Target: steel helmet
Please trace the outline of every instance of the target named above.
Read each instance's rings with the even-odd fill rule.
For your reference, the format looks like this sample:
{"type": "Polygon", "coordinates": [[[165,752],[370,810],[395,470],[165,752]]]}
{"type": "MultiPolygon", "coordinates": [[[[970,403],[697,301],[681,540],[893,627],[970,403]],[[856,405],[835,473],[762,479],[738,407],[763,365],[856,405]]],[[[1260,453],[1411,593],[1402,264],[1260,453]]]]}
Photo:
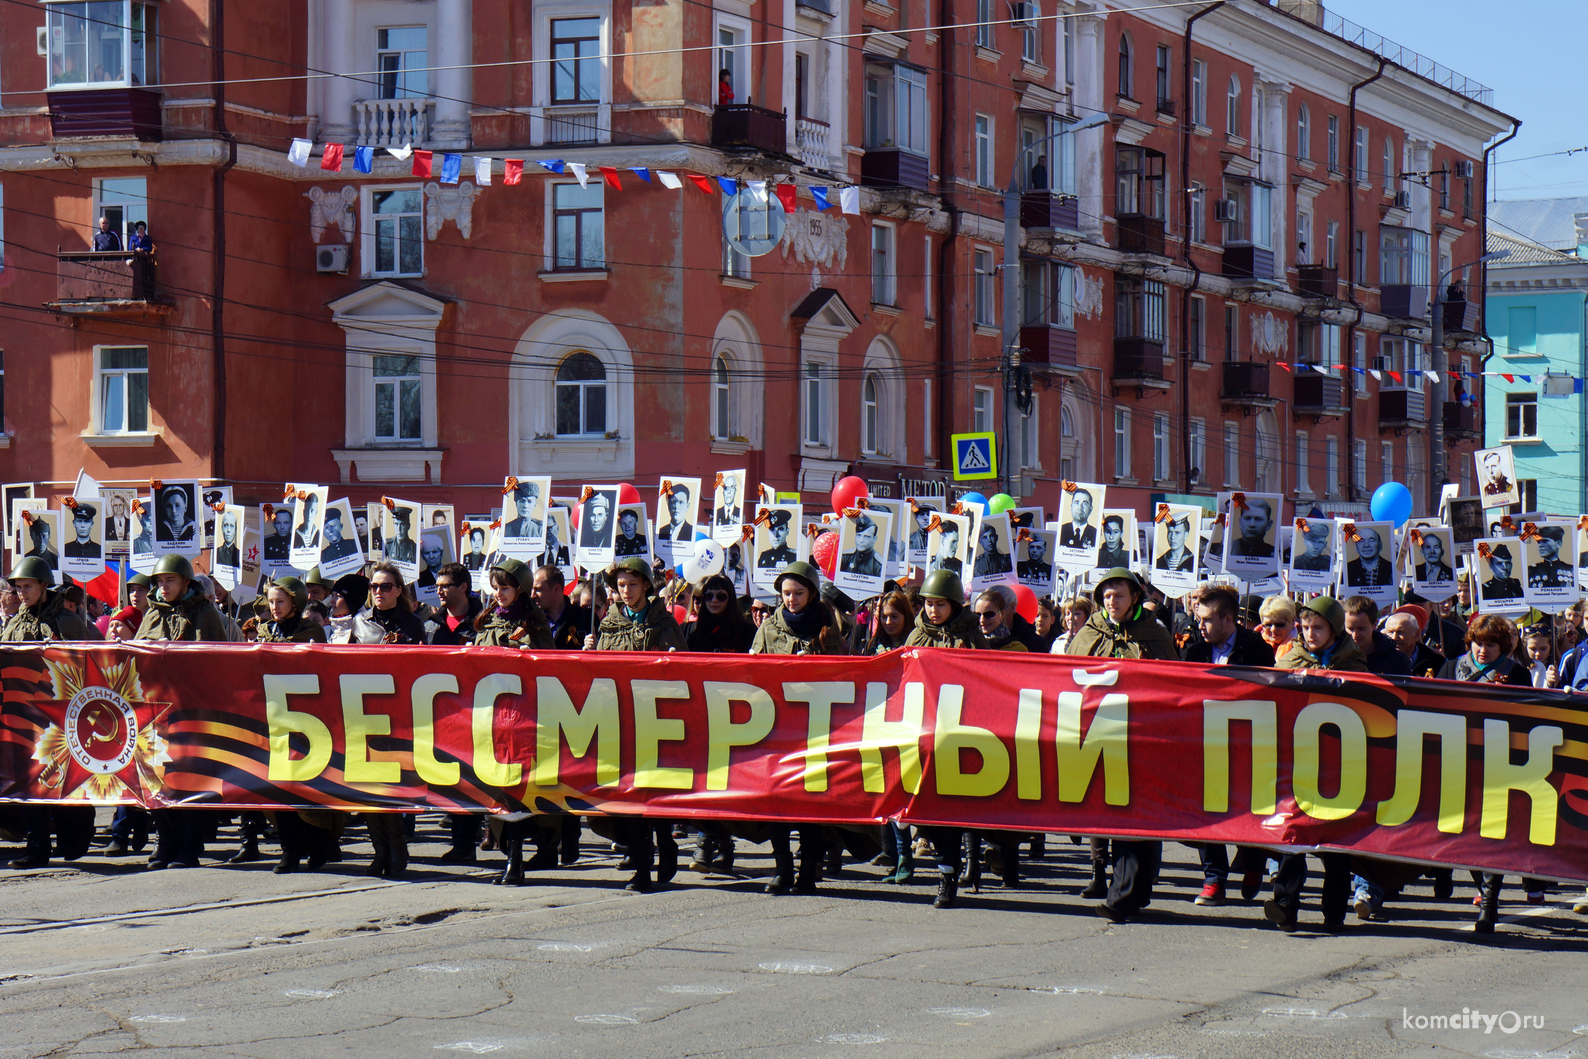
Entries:
{"type": "MultiPolygon", "coordinates": [[[[521,592],[528,593],[533,589],[534,570],[527,564],[518,559],[510,557],[505,557],[493,565],[492,570],[499,570],[511,577],[517,584],[521,592]]],[[[647,570],[645,576],[650,577],[647,570]]]]}
{"type": "Polygon", "coordinates": [[[184,556],[176,554],[169,554],[160,558],[156,564],[152,573],[156,576],[163,574],[176,574],[190,581],[194,579],[194,572],[190,561],[184,556]]]}
{"type": "Polygon", "coordinates": [[[963,606],[965,595],[961,578],[951,570],[939,569],[928,574],[923,583],[919,593],[920,598],[931,598],[947,600],[963,606]]]}
{"type": "Polygon", "coordinates": [[[20,578],[41,581],[46,587],[54,584],[54,572],[43,558],[35,556],[21,558],[14,567],[9,576],[9,580],[14,581],[20,578]]]}
{"type": "Polygon", "coordinates": [[[796,561],[788,564],[776,578],[774,584],[774,590],[781,594],[782,582],[787,578],[793,578],[805,585],[814,598],[819,595],[821,583],[821,576],[816,567],[806,562],[796,561]]]}
{"type": "Polygon", "coordinates": [[[288,593],[293,600],[296,611],[301,614],[308,601],[307,589],[305,583],[295,576],[286,575],[278,577],[271,582],[271,587],[276,587],[288,593]]]}

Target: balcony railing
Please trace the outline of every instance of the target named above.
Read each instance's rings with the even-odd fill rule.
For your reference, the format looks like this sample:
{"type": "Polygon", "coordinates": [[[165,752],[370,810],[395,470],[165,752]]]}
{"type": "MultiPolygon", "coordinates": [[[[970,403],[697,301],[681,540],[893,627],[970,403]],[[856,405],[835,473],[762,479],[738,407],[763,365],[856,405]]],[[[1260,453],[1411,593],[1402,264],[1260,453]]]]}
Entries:
{"type": "Polygon", "coordinates": [[[116,137],[158,142],[164,139],[160,92],[140,87],[122,87],[73,91],[54,90],[49,93],[48,106],[53,139],[84,137],[116,137]]]}
{"type": "Polygon", "coordinates": [[[1383,284],[1380,288],[1380,310],[1385,316],[1408,319],[1425,320],[1429,318],[1429,291],[1426,284],[1383,284]]]}
{"type": "Polygon", "coordinates": [[[1116,218],[1117,249],[1123,252],[1148,253],[1162,256],[1165,252],[1165,231],[1163,219],[1141,214],[1123,214],[1116,218]]]}
{"type": "Polygon", "coordinates": [[[1233,278],[1273,279],[1275,258],[1272,250],[1252,245],[1231,245],[1224,248],[1222,256],[1222,273],[1225,277],[1233,278]]]}
{"type": "Polygon", "coordinates": [[[796,153],[806,167],[825,170],[831,168],[832,163],[828,148],[831,129],[829,123],[816,119],[802,116],[796,118],[796,153]]]}
{"type": "Polygon", "coordinates": [[[425,97],[408,97],[395,99],[371,99],[354,101],[359,144],[380,148],[389,147],[401,148],[405,145],[421,146],[429,142],[432,119],[433,101],[425,97]]]}
{"type": "Polygon", "coordinates": [[[1314,264],[1298,264],[1298,289],[1301,294],[1314,297],[1334,298],[1338,296],[1338,268],[1314,264]]]}
{"type": "Polygon", "coordinates": [[[1075,367],[1077,363],[1078,344],[1077,333],[1073,330],[1051,325],[1035,324],[1022,327],[1020,334],[1023,361],[1068,367],[1075,367]]]}
{"type": "Polygon", "coordinates": [[[1479,306],[1475,301],[1461,300],[1448,300],[1443,303],[1443,325],[1446,333],[1460,332],[1469,333],[1476,333],[1478,329],[1479,306]]]}
{"type": "Polygon", "coordinates": [[[1427,425],[1427,398],[1420,388],[1385,388],[1380,391],[1379,408],[1380,427],[1392,429],[1421,429],[1427,425]]]}
{"type": "Polygon", "coordinates": [[[132,255],[125,251],[63,251],[58,253],[57,270],[57,300],[50,306],[59,312],[108,315],[128,313],[137,314],[168,308],[171,300],[162,296],[158,288],[157,265],[153,257],[132,255]]]}
{"type": "Polygon", "coordinates": [[[1022,193],[1021,202],[1021,225],[1026,228],[1048,228],[1079,231],[1078,202],[1074,196],[1054,193],[1046,190],[1033,190],[1022,193]]]}
{"type": "Polygon", "coordinates": [[[1112,378],[1118,381],[1164,380],[1163,357],[1164,346],[1162,342],[1138,337],[1117,337],[1114,341],[1114,360],[1112,378]]]}
{"type": "Polygon", "coordinates": [[[783,154],[787,148],[786,125],[786,114],[749,103],[739,104],[720,104],[713,110],[712,131],[712,146],[722,148],[746,148],[769,153],[783,154]]]}
{"type": "Polygon", "coordinates": [[[909,188],[923,191],[927,190],[930,180],[929,162],[926,157],[904,149],[889,147],[867,148],[862,158],[862,183],[867,186],[885,189],[909,188]]]}
{"type": "Polygon", "coordinates": [[[1474,439],[1482,436],[1482,425],[1477,404],[1464,404],[1457,400],[1444,402],[1443,409],[1444,428],[1449,438],[1474,439]]]}
{"type": "Polygon", "coordinates": [[[572,144],[589,144],[599,142],[599,112],[595,105],[577,105],[575,106],[547,107],[543,112],[543,143],[549,145],[572,144]]]}
{"type": "Polygon", "coordinates": [[[1249,405],[1270,405],[1277,402],[1270,396],[1270,370],[1267,364],[1255,362],[1227,362],[1222,365],[1222,381],[1220,397],[1222,403],[1244,406],[1249,405]]]}
{"type": "Polygon", "coordinates": [[[1292,404],[1293,413],[1297,415],[1309,415],[1318,417],[1343,415],[1346,411],[1345,383],[1341,379],[1313,372],[1298,373],[1294,381],[1292,404]]]}

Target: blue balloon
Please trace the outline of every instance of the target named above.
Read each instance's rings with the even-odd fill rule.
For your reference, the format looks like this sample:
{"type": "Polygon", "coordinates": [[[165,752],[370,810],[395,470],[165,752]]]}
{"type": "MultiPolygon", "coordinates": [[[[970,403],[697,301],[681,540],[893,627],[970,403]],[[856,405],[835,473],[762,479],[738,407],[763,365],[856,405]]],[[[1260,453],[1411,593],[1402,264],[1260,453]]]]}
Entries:
{"type": "Polygon", "coordinates": [[[975,505],[980,508],[982,514],[987,514],[989,502],[987,498],[979,492],[972,491],[962,494],[959,498],[960,502],[968,506],[975,505]]]}
{"type": "Polygon", "coordinates": [[[1375,521],[1390,521],[1398,528],[1402,527],[1413,511],[1414,502],[1412,495],[1405,485],[1394,481],[1381,484],[1373,494],[1370,501],[1370,511],[1375,521]]]}
{"type": "Polygon", "coordinates": [[[695,531],[695,537],[694,539],[698,541],[711,539],[711,534],[705,530],[697,527],[695,531]]]}

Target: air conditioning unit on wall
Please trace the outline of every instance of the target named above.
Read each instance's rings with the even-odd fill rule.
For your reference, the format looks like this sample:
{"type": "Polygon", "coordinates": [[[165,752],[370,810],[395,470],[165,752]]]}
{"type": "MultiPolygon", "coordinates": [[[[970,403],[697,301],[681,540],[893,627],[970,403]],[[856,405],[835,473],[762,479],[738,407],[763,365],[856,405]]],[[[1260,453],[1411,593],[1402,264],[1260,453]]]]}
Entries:
{"type": "Polygon", "coordinates": [[[1469,160],[1459,160],[1454,162],[1452,167],[1454,176],[1460,179],[1469,179],[1473,177],[1474,173],[1474,163],[1469,160]]]}
{"type": "Polygon", "coordinates": [[[1215,202],[1215,222],[1231,222],[1237,220],[1239,215],[1239,199],[1220,199],[1215,202]]]}
{"type": "Polygon", "coordinates": [[[347,273],[348,267],[349,247],[344,244],[329,244],[316,247],[316,268],[319,273],[347,273]]]}

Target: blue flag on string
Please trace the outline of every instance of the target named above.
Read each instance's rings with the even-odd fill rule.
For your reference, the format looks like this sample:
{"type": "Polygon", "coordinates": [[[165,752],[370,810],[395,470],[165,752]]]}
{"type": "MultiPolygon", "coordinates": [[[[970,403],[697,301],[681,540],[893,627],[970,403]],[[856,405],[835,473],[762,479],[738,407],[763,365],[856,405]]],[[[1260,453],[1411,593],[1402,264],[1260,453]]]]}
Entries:
{"type": "Polygon", "coordinates": [[[565,163],[561,160],[546,160],[538,163],[544,168],[557,174],[561,175],[565,173],[565,163]]]}
{"type": "Polygon", "coordinates": [[[818,211],[824,211],[829,208],[828,191],[827,187],[811,186],[810,191],[817,206],[818,211]]]}
{"type": "Polygon", "coordinates": [[[443,154],[440,179],[442,183],[456,184],[460,179],[462,158],[460,154],[443,154]]]}
{"type": "Polygon", "coordinates": [[[1584,379],[1580,378],[1574,378],[1574,394],[1584,394],[1584,379]]]}
{"type": "Polygon", "coordinates": [[[372,173],[373,156],[374,148],[369,146],[356,146],[354,151],[353,166],[355,171],[366,174],[372,173]]]}
{"type": "Polygon", "coordinates": [[[647,183],[651,183],[651,179],[648,168],[643,167],[629,167],[630,171],[634,173],[647,183]]]}
{"type": "Polygon", "coordinates": [[[738,185],[735,178],[723,176],[719,176],[717,180],[725,195],[731,195],[737,194],[738,190],[738,185]]]}

